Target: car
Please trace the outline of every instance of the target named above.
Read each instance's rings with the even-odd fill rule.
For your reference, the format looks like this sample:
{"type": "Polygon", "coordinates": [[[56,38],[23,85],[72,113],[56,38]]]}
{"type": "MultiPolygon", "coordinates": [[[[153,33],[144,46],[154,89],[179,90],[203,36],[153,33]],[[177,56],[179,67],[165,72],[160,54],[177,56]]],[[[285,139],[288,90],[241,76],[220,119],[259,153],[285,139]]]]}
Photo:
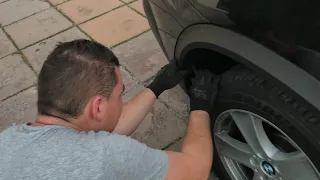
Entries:
{"type": "MultiPolygon", "coordinates": [[[[320,1],[314,0],[143,0],[144,10],[153,33],[167,58],[176,60],[180,68],[206,69],[221,76],[220,88],[215,105],[210,116],[213,120],[212,133],[215,147],[213,169],[219,178],[223,180],[315,180],[320,179],[320,49],[320,1]]],[[[190,86],[190,76],[180,84],[187,93],[190,86]]]]}

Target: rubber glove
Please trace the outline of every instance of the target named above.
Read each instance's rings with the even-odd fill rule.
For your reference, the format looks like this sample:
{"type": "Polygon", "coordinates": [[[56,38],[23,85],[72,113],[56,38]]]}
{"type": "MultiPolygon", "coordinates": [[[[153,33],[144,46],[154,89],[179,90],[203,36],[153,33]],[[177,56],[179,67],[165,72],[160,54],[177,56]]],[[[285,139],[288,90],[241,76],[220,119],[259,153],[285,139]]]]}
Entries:
{"type": "Polygon", "coordinates": [[[192,84],[190,90],[190,109],[191,111],[198,110],[202,110],[208,112],[209,114],[211,110],[216,98],[218,92],[218,88],[220,79],[220,77],[206,70],[205,71],[201,71],[195,72],[195,76],[192,80],[192,84]]]}
{"type": "Polygon", "coordinates": [[[188,70],[180,70],[177,65],[177,61],[174,59],[170,61],[170,63],[161,68],[156,75],[154,81],[146,88],[148,88],[153,91],[156,96],[157,97],[163,92],[176,86],[182,79],[188,75],[188,70]]]}

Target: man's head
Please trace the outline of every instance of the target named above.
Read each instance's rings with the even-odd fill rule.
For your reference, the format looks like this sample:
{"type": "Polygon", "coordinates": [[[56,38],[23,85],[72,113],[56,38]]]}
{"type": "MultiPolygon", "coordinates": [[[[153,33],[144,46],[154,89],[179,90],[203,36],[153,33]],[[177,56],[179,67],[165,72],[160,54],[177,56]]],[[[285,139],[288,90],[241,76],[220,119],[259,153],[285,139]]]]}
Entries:
{"type": "Polygon", "coordinates": [[[47,58],[40,72],[38,82],[38,115],[43,115],[57,117],[76,124],[84,130],[93,130],[97,131],[102,130],[112,131],[116,125],[121,114],[122,106],[121,95],[123,91],[123,84],[119,67],[119,62],[116,56],[106,47],[96,42],[82,39],[59,44],[47,58]]]}

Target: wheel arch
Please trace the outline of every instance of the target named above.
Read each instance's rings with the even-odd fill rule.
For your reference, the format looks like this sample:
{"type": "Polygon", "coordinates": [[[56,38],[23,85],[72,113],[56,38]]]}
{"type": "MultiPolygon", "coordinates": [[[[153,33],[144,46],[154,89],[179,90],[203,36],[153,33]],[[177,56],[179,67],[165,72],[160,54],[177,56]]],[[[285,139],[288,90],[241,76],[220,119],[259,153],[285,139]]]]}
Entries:
{"type": "Polygon", "coordinates": [[[187,54],[195,49],[205,49],[220,53],[241,64],[261,75],[268,79],[270,79],[278,85],[284,86],[288,88],[305,101],[318,111],[320,110],[320,96],[318,95],[320,91],[320,82],[314,77],[274,52],[258,43],[242,35],[227,29],[210,24],[196,24],[188,27],[181,33],[177,41],[175,51],[175,58],[179,60],[179,65],[184,66],[187,54]]]}

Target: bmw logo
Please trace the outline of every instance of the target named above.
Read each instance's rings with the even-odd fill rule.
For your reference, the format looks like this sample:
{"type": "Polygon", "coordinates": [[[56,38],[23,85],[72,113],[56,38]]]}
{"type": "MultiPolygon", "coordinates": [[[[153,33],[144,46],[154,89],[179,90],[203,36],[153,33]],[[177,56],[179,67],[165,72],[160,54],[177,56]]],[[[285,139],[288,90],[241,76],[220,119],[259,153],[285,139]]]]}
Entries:
{"type": "Polygon", "coordinates": [[[262,164],[262,167],[265,173],[270,176],[273,177],[276,175],[276,172],[273,166],[269,163],[264,161],[262,164]]]}

